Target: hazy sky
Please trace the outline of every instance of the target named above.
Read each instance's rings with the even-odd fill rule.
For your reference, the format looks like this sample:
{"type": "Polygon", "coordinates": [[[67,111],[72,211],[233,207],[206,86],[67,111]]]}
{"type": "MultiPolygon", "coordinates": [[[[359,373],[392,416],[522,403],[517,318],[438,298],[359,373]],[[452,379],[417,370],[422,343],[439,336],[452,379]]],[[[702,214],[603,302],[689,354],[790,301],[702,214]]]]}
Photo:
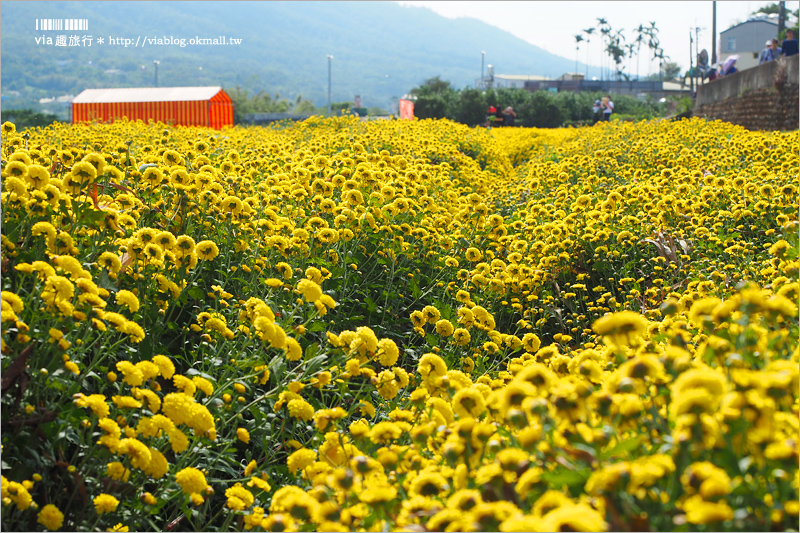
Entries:
{"type": "MultiPolygon", "coordinates": [[[[635,40],[634,28],[655,22],[664,53],[685,70],[689,67],[690,50],[689,35],[699,26],[700,49],[706,49],[711,59],[713,1],[701,1],[408,1],[402,0],[400,4],[428,7],[440,15],[450,18],[466,17],[475,18],[502,29],[528,42],[557,55],[594,66],[600,66],[601,50],[596,30],[589,43],[581,42],[577,52],[575,35],[597,25],[597,18],[605,18],[614,31],[621,29],[628,42],[635,40]]],[[[716,16],[717,34],[740,22],[744,22],[752,11],[774,2],[756,1],[717,1],[716,16]]],[[[646,61],[649,52],[644,45],[638,71],[642,76],[657,72],[657,63],[646,61]]],[[[505,72],[499,58],[493,58],[487,49],[485,60],[486,64],[494,63],[496,74],[530,74],[505,72]]],[[[635,75],[637,67],[635,56],[629,66],[625,59],[626,71],[635,75]]],[[[786,11],[799,9],[800,1],[786,1],[786,11]]],[[[476,50],[476,56],[480,62],[480,50],[476,50]]],[[[719,35],[716,44],[719,51],[719,35]]]]}

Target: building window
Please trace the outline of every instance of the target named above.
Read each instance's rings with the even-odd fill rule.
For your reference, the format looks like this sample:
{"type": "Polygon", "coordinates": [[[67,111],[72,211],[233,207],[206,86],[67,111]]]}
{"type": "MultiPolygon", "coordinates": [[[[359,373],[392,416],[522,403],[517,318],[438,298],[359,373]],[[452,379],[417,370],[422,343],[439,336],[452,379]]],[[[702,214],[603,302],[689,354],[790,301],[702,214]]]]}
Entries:
{"type": "Polygon", "coordinates": [[[728,52],[732,52],[736,50],[736,42],[734,37],[729,37],[727,41],[727,50],[728,52]]]}

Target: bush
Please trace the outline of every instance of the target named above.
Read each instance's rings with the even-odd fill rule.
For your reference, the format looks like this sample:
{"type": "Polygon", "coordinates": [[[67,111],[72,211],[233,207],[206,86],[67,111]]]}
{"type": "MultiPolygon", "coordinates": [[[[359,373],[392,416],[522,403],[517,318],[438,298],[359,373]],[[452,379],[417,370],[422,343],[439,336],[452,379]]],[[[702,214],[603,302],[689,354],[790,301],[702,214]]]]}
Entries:
{"type": "MultiPolygon", "coordinates": [[[[534,91],[504,88],[490,89],[483,92],[473,88],[455,90],[447,83],[436,78],[411,92],[416,95],[415,115],[421,119],[434,118],[448,118],[469,126],[474,126],[485,123],[488,107],[493,106],[501,111],[511,105],[518,114],[516,125],[528,127],[556,128],[568,125],[591,124],[593,120],[592,104],[603,97],[603,93],[534,91]]],[[[665,114],[667,107],[648,97],[644,102],[631,96],[611,95],[615,105],[615,113],[636,120],[648,120],[665,114]]]]}
{"type": "Polygon", "coordinates": [[[18,130],[23,130],[36,127],[44,127],[52,124],[58,122],[58,117],[53,114],[35,112],[33,109],[12,109],[10,110],[3,110],[3,116],[6,121],[15,124],[18,130]]]}

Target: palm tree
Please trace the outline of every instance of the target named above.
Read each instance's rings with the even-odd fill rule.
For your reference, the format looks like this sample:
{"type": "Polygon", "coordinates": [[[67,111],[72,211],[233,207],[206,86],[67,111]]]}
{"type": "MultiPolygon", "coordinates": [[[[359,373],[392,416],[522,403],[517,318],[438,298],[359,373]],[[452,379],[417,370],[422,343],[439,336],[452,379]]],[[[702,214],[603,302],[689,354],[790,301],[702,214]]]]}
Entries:
{"type": "Polygon", "coordinates": [[[574,36],[576,41],[576,56],[575,73],[577,73],[578,67],[578,58],[580,42],[584,40],[583,36],[580,34],[578,34],[574,36]]]}
{"type": "Polygon", "coordinates": [[[587,52],[586,73],[586,77],[588,80],[588,76],[589,54],[589,49],[588,44],[590,41],[589,37],[594,33],[595,29],[593,26],[592,28],[584,29],[583,32],[587,35],[586,39],[587,45],[587,52]]]}
{"type": "Polygon", "coordinates": [[[634,40],[634,42],[624,45],[628,58],[629,62],[628,67],[629,70],[632,74],[631,62],[634,55],[634,52],[636,48],[636,43],[634,40]]]}
{"type": "Polygon", "coordinates": [[[608,33],[608,43],[606,49],[610,59],[615,63],[615,71],[618,82],[620,79],[622,70],[620,66],[625,56],[624,43],[625,39],[622,30],[617,30],[614,34],[608,33]]]}
{"type": "Polygon", "coordinates": [[[640,55],[641,45],[643,41],[646,34],[646,29],[640,23],[639,27],[635,31],[637,35],[635,42],[637,47],[637,68],[636,75],[638,80],[640,79],[639,66],[640,55]]]}
{"type": "Polygon", "coordinates": [[[664,54],[664,50],[659,47],[654,56],[654,58],[659,60],[659,81],[663,81],[663,67],[666,60],[670,59],[670,56],[664,54]]]}
{"type": "Polygon", "coordinates": [[[603,69],[604,61],[603,61],[605,49],[604,50],[603,44],[608,38],[611,30],[610,26],[607,21],[603,18],[597,18],[598,24],[600,25],[601,41],[601,81],[603,78],[603,69]]]}
{"type": "MultiPolygon", "coordinates": [[[[646,34],[648,37],[648,48],[653,52],[653,56],[651,60],[659,58],[659,52],[660,50],[663,56],[663,50],[660,45],[660,41],[657,35],[659,30],[655,26],[656,22],[650,21],[650,27],[646,28],[646,34]]],[[[659,69],[659,79],[661,76],[661,72],[659,69]]]]}

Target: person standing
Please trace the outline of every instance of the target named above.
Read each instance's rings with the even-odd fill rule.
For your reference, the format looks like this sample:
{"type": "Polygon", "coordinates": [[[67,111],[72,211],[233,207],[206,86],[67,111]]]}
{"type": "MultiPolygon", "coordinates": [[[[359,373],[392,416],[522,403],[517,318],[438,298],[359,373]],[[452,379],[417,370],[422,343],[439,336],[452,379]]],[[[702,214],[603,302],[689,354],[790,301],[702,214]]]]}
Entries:
{"type": "Polygon", "coordinates": [[[722,76],[723,77],[736,73],[739,70],[735,67],[736,59],[729,58],[725,63],[723,67],[722,76]],[[727,63],[727,67],[724,66],[727,63]]]}
{"type": "Polygon", "coordinates": [[[597,123],[601,118],[601,111],[602,109],[600,100],[595,100],[594,104],[592,108],[593,116],[593,124],[597,123]]]}
{"type": "Polygon", "coordinates": [[[601,106],[603,110],[603,121],[609,121],[614,109],[614,104],[609,95],[608,94],[601,100],[601,106]]]}
{"type": "Polygon", "coordinates": [[[792,29],[787,29],[786,34],[786,38],[781,45],[782,55],[788,57],[798,54],[798,40],[794,37],[794,33],[792,29]]]}
{"type": "Polygon", "coordinates": [[[768,61],[769,61],[768,56],[770,54],[771,50],[771,40],[767,40],[765,44],[765,48],[760,52],[759,59],[759,65],[760,65],[768,61]]]}
{"type": "Polygon", "coordinates": [[[503,125],[509,127],[513,127],[515,124],[515,119],[517,115],[512,106],[508,106],[503,113],[503,125]]]}
{"type": "Polygon", "coordinates": [[[486,126],[489,130],[493,126],[496,119],[496,115],[497,111],[494,105],[490,105],[487,111],[486,122],[486,126]]]}
{"type": "Polygon", "coordinates": [[[759,65],[767,62],[776,60],[780,57],[781,53],[781,48],[778,47],[778,43],[777,39],[773,39],[766,41],[766,48],[761,52],[759,60],[759,65]]]}

